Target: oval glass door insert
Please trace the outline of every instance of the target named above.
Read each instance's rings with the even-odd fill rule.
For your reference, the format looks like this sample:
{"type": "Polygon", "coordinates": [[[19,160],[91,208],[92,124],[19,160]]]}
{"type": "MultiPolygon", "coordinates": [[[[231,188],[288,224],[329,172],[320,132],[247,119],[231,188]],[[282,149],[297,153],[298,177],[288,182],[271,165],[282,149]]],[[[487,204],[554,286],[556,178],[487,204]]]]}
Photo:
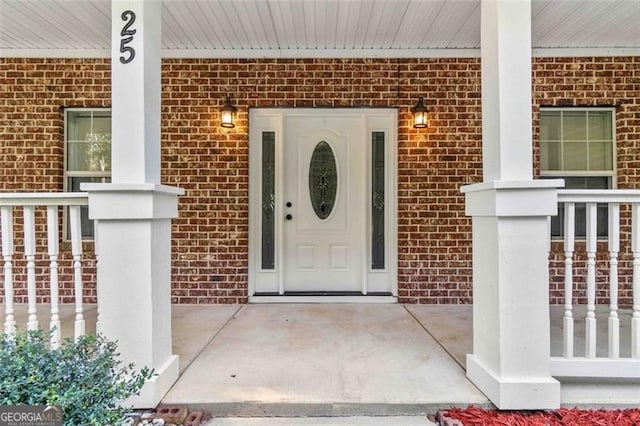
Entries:
{"type": "Polygon", "coordinates": [[[337,193],[337,167],[335,157],[333,151],[327,142],[321,141],[316,146],[311,156],[309,172],[309,192],[312,206],[319,219],[326,219],[330,215],[334,207],[337,193]]]}

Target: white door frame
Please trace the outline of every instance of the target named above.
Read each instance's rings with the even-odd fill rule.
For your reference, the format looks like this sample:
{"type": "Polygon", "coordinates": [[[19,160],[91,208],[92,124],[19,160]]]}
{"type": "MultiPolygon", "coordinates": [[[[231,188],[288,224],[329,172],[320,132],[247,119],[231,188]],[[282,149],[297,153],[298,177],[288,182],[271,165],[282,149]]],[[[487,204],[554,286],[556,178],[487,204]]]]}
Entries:
{"type": "MultiPolygon", "coordinates": [[[[249,264],[248,289],[250,302],[301,302],[397,302],[397,109],[385,108],[251,108],[249,112],[249,264]],[[364,249],[367,261],[363,265],[363,283],[361,296],[285,296],[283,277],[283,235],[284,201],[282,197],[283,191],[283,138],[285,117],[322,117],[328,115],[361,118],[365,136],[375,131],[385,131],[385,269],[375,270],[370,269],[371,243],[371,205],[367,203],[366,213],[367,219],[367,236],[364,249]],[[261,268],[262,207],[262,149],[262,132],[275,132],[275,200],[274,212],[275,220],[275,260],[273,269],[265,270],[261,268]],[[387,296],[376,296],[369,293],[378,293],[380,288],[391,294],[387,296]]],[[[366,143],[365,155],[367,160],[365,169],[367,187],[371,192],[371,153],[370,144],[366,143]]]]}

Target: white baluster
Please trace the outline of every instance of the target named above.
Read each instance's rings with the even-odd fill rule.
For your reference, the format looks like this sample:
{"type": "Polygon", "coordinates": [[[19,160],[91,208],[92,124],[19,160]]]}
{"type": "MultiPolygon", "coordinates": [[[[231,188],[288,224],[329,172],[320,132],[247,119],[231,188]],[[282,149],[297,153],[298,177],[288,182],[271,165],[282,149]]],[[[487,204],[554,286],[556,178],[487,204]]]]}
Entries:
{"type": "Polygon", "coordinates": [[[565,358],[573,358],[574,354],[574,320],[572,311],[573,267],[573,260],[575,237],[575,202],[565,203],[564,220],[564,254],[565,258],[564,262],[565,266],[564,277],[564,297],[565,307],[563,322],[563,354],[565,358]]]}
{"type": "Polygon", "coordinates": [[[70,220],[70,224],[72,251],[73,260],[74,278],[75,306],[75,318],[74,335],[76,340],[81,336],[85,334],[85,322],[83,314],[83,295],[82,266],[81,262],[82,256],[82,243],[80,206],[69,206],[70,220]]]}
{"type": "MultiPolygon", "coordinates": [[[[98,301],[97,297],[100,287],[98,270],[99,266],[99,257],[98,252],[99,254],[98,246],[99,242],[98,233],[98,221],[94,219],[93,223],[94,227],[94,253],[95,259],[96,281],[96,301],[98,301]]],[[[96,313],[96,335],[99,335],[101,333],[100,328],[100,306],[97,302],[96,313]]]]}
{"type": "Polygon", "coordinates": [[[52,349],[56,349],[60,346],[61,338],[61,327],[59,315],[59,298],[58,275],[59,238],[58,213],[58,206],[47,206],[48,253],[50,261],[50,296],[51,300],[50,341],[52,349]]]}
{"type": "Polygon", "coordinates": [[[9,206],[2,206],[0,209],[0,220],[2,243],[1,245],[2,249],[4,280],[5,310],[4,333],[11,336],[15,334],[16,328],[13,305],[14,299],[13,276],[13,256],[14,252],[13,237],[13,207],[9,206]]]}
{"type": "Polygon", "coordinates": [[[26,262],[27,280],[28,310],[28,315],[27,330],[37,330],[39,326],[37,318],[36,291],[35,262],[35,206],[23,206],[23,213],[24,235],[24,249],[26,262]]]}
{"type": "Polygon", "coordinates": [[[586,203],[586,239],[587,261],[587,307],[585,345],[585,356],[588,358],[595,358],[596,354],[596,325],[595,306],[596,284],[596,274],[595,261],[597,245],[597,203],[586,203]]]}
{"type": "Polygon", "coordinates": [[[634,203],[632,207],[632,241],[633,263],[633,314],[631,322],[631,331],[632,335],[631,340],[631,355],[633,359],[640,359],[640,204],[634,203]]]}
{"type": "Polygon", "coordinates": [[[610,258],[610,278],[609,282],[610,292],[610,314],[608,322],[608,342],[609,349],[608,356],[612,359],[618,359],[620,343],[619,332],[618,301],[618,256],[620,248],[620,229],[619,227],[620,207],[619,203],[610,203],[608,209],[608,246],[610,258]]]}

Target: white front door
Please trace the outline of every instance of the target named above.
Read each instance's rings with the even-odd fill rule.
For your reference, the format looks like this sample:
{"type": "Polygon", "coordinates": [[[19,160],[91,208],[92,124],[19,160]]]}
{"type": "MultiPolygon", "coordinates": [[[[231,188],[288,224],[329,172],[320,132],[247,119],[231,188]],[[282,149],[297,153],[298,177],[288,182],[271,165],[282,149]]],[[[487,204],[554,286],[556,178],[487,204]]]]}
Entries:
{"type": "Polygon", "coordinates": [[[284,165],[283,195],[285,217],[283,246],[284,286],[285,291],[309,292],[333,292],[360,291],[362,287],[366,219],[365,194],[364,122],[360,117],[342,118],[333,114],[323,117],[285,116],[284,125],[283,161],[284,165]]]}
{"type": "Polygon", "coordinates": [[[397,156],[397,111],[393,109],[250,109],[249,164],[249,297],[261,297],[302,295],[358,295],[397,296],[396,172],[397,156]]]}

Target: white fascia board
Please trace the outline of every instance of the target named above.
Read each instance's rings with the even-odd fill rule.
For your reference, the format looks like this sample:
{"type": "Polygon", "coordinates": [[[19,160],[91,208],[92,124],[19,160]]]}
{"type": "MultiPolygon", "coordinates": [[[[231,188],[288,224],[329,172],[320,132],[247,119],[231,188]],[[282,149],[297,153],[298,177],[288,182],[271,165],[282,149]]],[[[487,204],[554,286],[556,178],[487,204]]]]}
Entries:
{"type": "Polygon", "coordinates": [[[283,58],[292,59],[301,58],[305,59],[312,58],[445,58],[480,57],[480,49],[227,49],[223,50],[193,49],[180,50],[176,49],[164,49],[162,57],[169,58],[283,58]]]}
{"type": "Polygon", "coordinates": [[[0,51],[0,58],[109,58],[111,54],[110,49],[10,49],[2,48],[0,51]]]}
{"type": "MultiPolygon", "coordinates": [[[[480,58],[480,49],[466,48],[458,49],[309,49],[289,49],[285,50],[271,49],[162,49],[162,58],[223,58],[227,59],[270,58],[286,58],[290,59],[301,58],[480,58]]],[[[2,48],[0,52],[0,58],[110,58],[110,49],[10,49],[2,48]]],[[[609,48],[532,48],[532,57],[617,57],[640,56],[640,47],[615,47],[609,48]]]]}
{"type": "Polygon", "coordinates": [[[619,57],[640,56],[640,47],[599,47],[579,48],[575,47],[573,48],[536,48],[532,49],[532,56],[535,57],[609,57],[619,57]]]}

